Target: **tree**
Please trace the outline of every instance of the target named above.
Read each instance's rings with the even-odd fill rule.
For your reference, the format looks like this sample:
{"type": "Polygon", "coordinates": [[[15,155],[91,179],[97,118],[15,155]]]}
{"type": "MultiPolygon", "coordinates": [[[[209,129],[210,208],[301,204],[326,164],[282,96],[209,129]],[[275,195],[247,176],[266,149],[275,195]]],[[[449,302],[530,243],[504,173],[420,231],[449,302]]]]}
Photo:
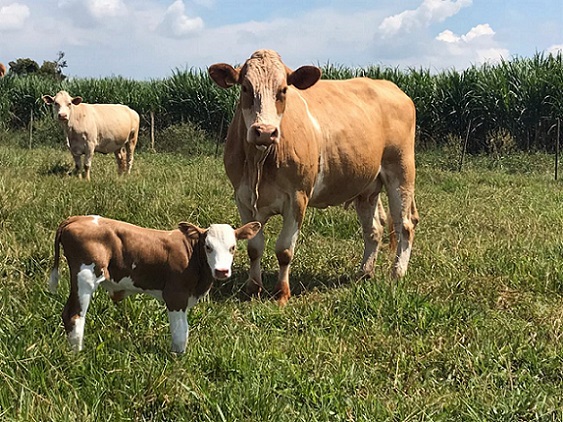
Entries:
{"type": "Polygon", "coordinates": [[[21,76],[25,76],[31,74],[37,73],[39,69],[39,65],[33,60],[29,58],[20,58],[15,61],[9,61],[10,73],[21,76]]]}
{"type": "Polygon", "coordinates": [[[59,50],[57,59],[53,61],[44,61],[41,67],[33,60],[29,58],[20,58],[15,61],[9,62],[10,73],[20,76],[24,76],[32,74],[36,74],[40,76],[49,77],[53,78],[58,81],[63,81],[66,77],[63,73],[63,69],[67,67],[67,63],[64,59],[65,53],[59,50]]]}

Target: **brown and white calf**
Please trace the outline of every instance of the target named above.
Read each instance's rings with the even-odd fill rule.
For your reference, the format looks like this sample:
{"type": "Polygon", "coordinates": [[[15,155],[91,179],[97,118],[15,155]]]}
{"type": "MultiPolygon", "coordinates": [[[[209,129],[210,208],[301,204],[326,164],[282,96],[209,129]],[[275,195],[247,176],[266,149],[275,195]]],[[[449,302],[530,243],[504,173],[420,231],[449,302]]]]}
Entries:
{"type": "Polygon", "coordinates": [[[111,153],[115,154],[119,174],[130,173],[133,161],[133,156],[138,137],[140,119],[138,113],[125,105],[117,104],[84,104],[81,97],[71,97],[67,91],[60,91],[55,96],[45,95],[42,98],[46,104],[54,106],[57,118],[64,130],[67,138],[67,145],[75,161],[75,170],[80,178],[82,174],[82,167],[84,167],[84,177],[90,181],[90,171],[92,159],[94,152],[111,153]],[[82,156],[84,156],[84,165],[82,165],[82,156]]]}
{"type": "Polygon", "coordinates": [[[262,228],[259,222],[252,222],[235,229],[226,224],[213,224],[207,230],[182,221],[177,230],[165,231],[144,228],[123,222],[96,216],[72,216],[61,223],[56,232],[54,248],[54,262],[49,281],[50,291],[56,292],[59,277],[58,268],[61,244],[70,269],[70,294],[62,314],[63,323],[71,346],[76,350],[82,350],[86,314],[93,294],[100,285],[108,291],[112,299],[116,302],[131,294],[146,293],[165,303],[168,313],[172,338],[172,352],[181,353],[185,351],[188,335],[187,310],[194,306],[210,289],[214,279],[224,280],[231,276],[231,268],[237,240],[250,239],[262,228]]]}
{"type": "Polygon", "coordinates": [[[6,69],[7,70],[4,64],[2,63],[0,63],[0,78],[4,77],[6,73],[6,69]]]}

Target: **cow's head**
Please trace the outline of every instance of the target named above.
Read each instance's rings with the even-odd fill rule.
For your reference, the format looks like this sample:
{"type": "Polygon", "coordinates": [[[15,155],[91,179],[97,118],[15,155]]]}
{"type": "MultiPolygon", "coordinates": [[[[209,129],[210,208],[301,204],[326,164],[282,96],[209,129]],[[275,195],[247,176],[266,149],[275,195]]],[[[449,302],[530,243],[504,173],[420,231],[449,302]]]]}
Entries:
{"type": "Polygon", "coordinates": [[[179,224],[179,229],[190,239],[196,242],[202,241],[204,244],[205,255],[213,277],[219,280],[225,280],[231,276],[231,269],[237,240],[251,239],[258,233],[262,225],[258,222],[250,222],[236,229],[227,224],[213,224],[206,230],[189,223],[183,222],[179,224]]]}
{"type": "Polygon", "coordinates": [[[208,70],[211,78],[222,88],[228,88],[236,84],[241,85],[241,93],[239,101],[247,130],[247,141],[260,149],[264,149],[273,144],[279,142],[281,134],[280,129],[281,120],[286,107],[286,95],[288,86],[292,85],[299,89],[306,89],[312,86],[320,79],[321,71],[318,67],[310,66],[303,66],[293,71],[283,63],[279,54],[271,50],[258,50],[245,63],[242,67],[236,68],[224,63],[213,64],[208,70]]]}
{"type": "Polygon", "coordinates": [[[49,105],[54,105],[58,120],[63,123],[69,121],[72,111],[72,105],[79,105],[82,101],[82,97],[71,97],[69,93],[65,91],[59,91],[54,97],[47,95],[43,95],[42,98],[45,103],[49,105]]]}

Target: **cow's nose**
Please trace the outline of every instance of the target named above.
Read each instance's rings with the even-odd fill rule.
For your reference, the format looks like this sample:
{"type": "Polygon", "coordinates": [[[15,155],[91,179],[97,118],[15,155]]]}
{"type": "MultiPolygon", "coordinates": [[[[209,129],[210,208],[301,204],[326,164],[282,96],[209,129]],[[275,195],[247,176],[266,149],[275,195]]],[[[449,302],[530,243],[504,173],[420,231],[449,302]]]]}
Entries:
{"type": "Polygon", "coordinates": [[[214,273],[215,278],[220,280],[228,278],[230,275],[230,270],[228,269],[216,269],[215,268],[214,273]]]}
{"type": "Polygon", "coordinates": [[[68,116],[65,114],[59,114],[58,116],[59,120],[65,121],[68,120],[68,116]]]}
{"type": "Polygon", "coordinates": [[[273,125],[267,124],[253,124],[252,129],[254,136],[254,140],[257,145],[269,145],[273,143],[278,141],[279,135],[279,131],[277,127],[273,125]]]}

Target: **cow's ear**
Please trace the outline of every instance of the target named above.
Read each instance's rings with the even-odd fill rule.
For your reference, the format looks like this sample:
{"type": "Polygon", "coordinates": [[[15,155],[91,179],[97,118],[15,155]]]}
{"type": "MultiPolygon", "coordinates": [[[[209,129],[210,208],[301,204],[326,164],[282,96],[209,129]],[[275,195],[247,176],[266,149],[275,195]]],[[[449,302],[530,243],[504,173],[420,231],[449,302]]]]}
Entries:
{"type": "Polygon", "coordinates": [[[214,64],[209,67],[208,72],[211,78],[216,84],[225,89],[229,88],[234,85],[239,83],[240,68],[234,68],[230,65],[225,63],[217,63],[219,64],[214,64]]]}
{"type": "Polygon", "coordinates": [[[78,96],[73,98],[72,99],[71,101],[73,105],[79,105],[83,101],[82,97],[78,96]]]}
{"type": "Polygon", "coordinates": [[[54,98],[52,96],[48,95],[43,95],[42,98],[44,102],[48,105],[50,105],[54,103],[54,98]]]}
{"type": "Polygon", "coordinates": [[[319,80],[321,76],[321,72],[320,68],[313,66],[303,66],[288,74],[287,83],[294,86],[299,89],[303,90],[308,88],[315,84],[319,80]]]}
{"type": "Polygon", "coordinates": [[[235,230],[235,236],[237,240],[251,239],[260,231],[261,227],[261,223],[254,221],[256,222],[251,222],[244,225],[240,227],[235,230]]]}
{"type": "Polygon", "coordinates": [[[197,241],[201,235],[205,232],[205,230],[200,228],[197,226],[190,223],[184,222],[180,222],[178,226],[178,227],[182,233],[183,233],[190,239],[197,241]]]}

